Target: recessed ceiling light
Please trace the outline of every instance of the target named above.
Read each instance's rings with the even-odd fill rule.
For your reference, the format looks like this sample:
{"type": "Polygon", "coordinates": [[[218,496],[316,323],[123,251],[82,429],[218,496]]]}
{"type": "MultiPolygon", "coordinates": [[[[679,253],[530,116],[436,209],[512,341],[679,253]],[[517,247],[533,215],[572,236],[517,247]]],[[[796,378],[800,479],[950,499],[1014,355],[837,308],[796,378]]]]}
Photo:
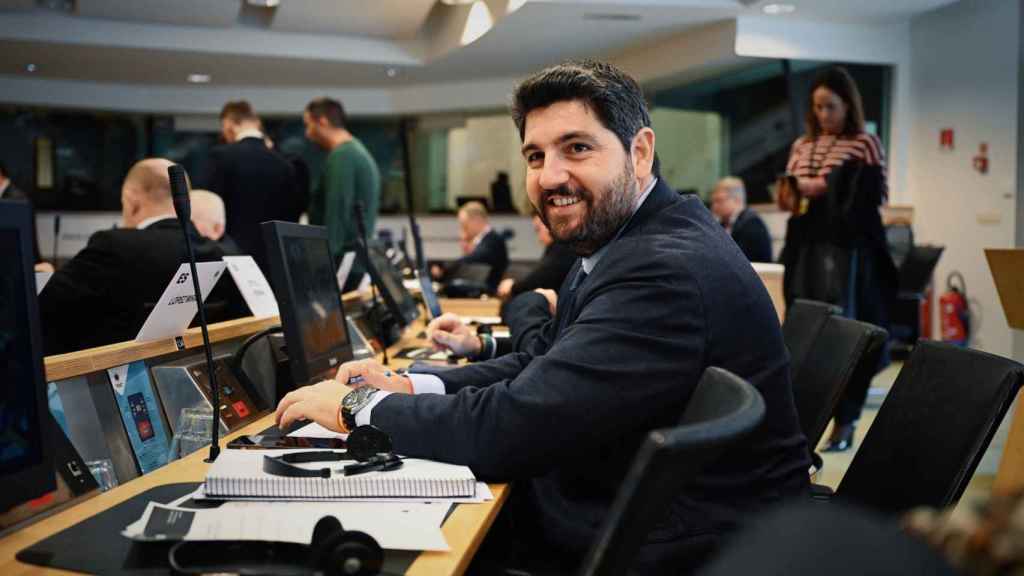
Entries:
{"type": "Polygon", "coordinates": [[[525,5],[528,0],[509,0],[506,10],[506,13],[509,14],[513,13],[524,5],[525,5]]]}
{"type": "Polygon", "coordinates": [[[770,15],[781,15],[793,13],[797,8],[792,4],[782,3],[771,3],[763,6],[762,9],[763,13],[770,15]]]}
{"type": "Polygon", "coordinates": [[[247,4],[255,7],[266,8],[274,8],[278,6],[281,0],[246,0],[247,4]]]}
{"type": "Polygon", "coordinates": [[[442,5],[443,4],[455,6],[453,5],[466,5],[473,4],[475,0],[441,0],[442,5]]]}
{"type": "Polygon", "coordinates": [[[493,18],[487,5],[483,0],[478,0],[472,4],[466,21],[461,40],[461,45],[465,46],[477,40],[489,31],[493,25],[493,18]]]}
{"type": "Polygon", "coordinates": [[[34,63],[30,63],[25,66],[25,68],[26,72],[31,73],[33,73],[37,71],[37,65],[33,64],[34,63]]]}
{"type": "Polygon", "coordinates": [[[203,84],[208,83],[212,80],[211,75],[205,74],[194,73],[187,76],[187,81],[190,83],[203,84]]]}
{"type": "Polygon", "coordinates": [[[394,78],[397,74],[397,70],[394,68],[388,68],[386,71],[386,75],[390,78],[394,78]]]}

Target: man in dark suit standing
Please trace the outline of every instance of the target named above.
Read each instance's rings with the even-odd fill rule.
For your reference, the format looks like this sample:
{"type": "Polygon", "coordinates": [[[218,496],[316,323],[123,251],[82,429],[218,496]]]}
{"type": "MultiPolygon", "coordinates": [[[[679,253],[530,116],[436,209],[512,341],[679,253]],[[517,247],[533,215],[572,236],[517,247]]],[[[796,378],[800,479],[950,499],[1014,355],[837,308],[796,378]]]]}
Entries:
{"type": "MultiPolygon", "coordinates": [[[[151,309],[181,264],[188,261],[182,229],[175,215],[167,170],[172,163],[163,159],[146,159],[135,164],[128,173],[122,187],[122,209],[123,227],[96,232],[89,239],[87,246],[55,273],[40,295],[39,300],[45,351],[49,355],[134,339],[151,309]]],[[[224,309],[237,316],[244,305],[231,279],[222,278],[207,299],[207,303],[224,302],[224,309]]],[[[190,224],[191,241],[197,261],[219,261],[225,254],[219,245],[200,236],[190,224]]]]}
{"type": "Polygon", "coordinates": [[[462,206],[457,214],[460,228],[460,243],[465,255],[443,268],[436,265],[432,271],[434,278],[444,283],[449,282],[460,274],[460,268],[468,264],[485,264],[491,267],[486,280],[488,291],[494,294],[508,266],[509,261],[507,248],[504,238],[491,228],[486,207],[481,202],[471,201],[462,206]]]}
{"type": "Polygon", "coordinates": [[[750,438],[721,456],[663,506],[667,514],[639,550],[636,573],[684,573],[737,524],[770,503],[806,492],[809,453],[797,420],[789,377],[788,359],[774,308],[761,280],[698,198],[679,196],[658,177],[654,130],[638,83],[610,65],[586,61],[556,65],[524,81],[515,92],[513,113],[523,141],[527,194],[557,240],[569,243],[580,257],[560,289],[555,314],[523,350],[433,375],[400,376],[371,361],[346,363],[332,380],[290,392],[276,408],[282,426],[304,416],[339,432],[370,423],[390,435],[396,453],[468,465],[482,478],[519,481],[499,521],[512,529],[493,531],[485,546],[509,546],[530,555],[576,563],[596,536],[638,447],[651,429],[676,425],[706,367],[719,365],[747,380],[759,390],[766,404],[766,420],[750,438]],[[358,389],[345,385],[357,374],[365,379],[358,389]]]}
{"type": "Polygon", "coordinates": [[[295,178],[292,167],[281,155],[267,147],[260,126],[260,120],[246,100],[226,102],[220,114],[223,139],[228,143],[211,149],[209,168],[199,187],[208,189],[222,197],[226,208],[226,234],[233,238],[243,253],[251,255],[265,272],[265,246],[259,223],[270,220],[284,220],[294,215],[293,198],[297,195],[295,178]]]}
{"type": "Polygon", "coordinates": [[[727,177],[719,181],[711,197],[711,207],[712,211],[728,232],[750,262],[772,262],[772,248],[770,235],[764,222],[756,212],[746,207],[745,187],[743,181],[736,177],[727,177]]]}

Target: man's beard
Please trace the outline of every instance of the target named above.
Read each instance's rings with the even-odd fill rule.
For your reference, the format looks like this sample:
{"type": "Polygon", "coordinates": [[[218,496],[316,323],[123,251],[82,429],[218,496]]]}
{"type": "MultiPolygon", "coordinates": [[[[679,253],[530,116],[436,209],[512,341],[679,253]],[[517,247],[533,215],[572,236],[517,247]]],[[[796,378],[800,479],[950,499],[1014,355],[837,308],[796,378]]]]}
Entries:
{"type": "Polygon", "coordinates": [[[601,195],[602,200],[595,203],[595,195],[585,188],[573,189],[565,185],[553,190],[544,191],[541,201],[540,215],[555,241],[569,244],[580,257],[590,256],[611,240],[634,211],[636,184],[631,164],[627,160],[622,171],[608,186],[601,195]],[[586,215],[574,231],[564,232],[551,225],[547,214],[549,198],[553,196],[579,195],[581,202],[587,203],[586,215]]]}

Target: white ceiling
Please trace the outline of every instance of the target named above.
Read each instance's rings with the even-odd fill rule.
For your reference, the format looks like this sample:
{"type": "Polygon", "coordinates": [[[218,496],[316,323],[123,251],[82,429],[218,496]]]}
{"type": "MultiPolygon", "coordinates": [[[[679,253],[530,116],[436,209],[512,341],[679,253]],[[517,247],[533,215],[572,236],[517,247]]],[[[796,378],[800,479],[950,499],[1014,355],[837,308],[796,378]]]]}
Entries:
{"type": "MultiPolygon", "coordinates": [[[[531,0],[511,14],[505,14],[510,0],[485,0],[496,19],[494,28],[474,43],[460,47],[458,37],[468,9],[443,6],[432,0],[282,0],[276,9],[253,8],[241,0],[75,0],[71,14],[51,9],[62,0],[0,0],[0,75],[93,81],[102,83],[183,86],[188,73],[210,74],[217,86],[316,86],[367,87],[475,80],[518,76],[567,58],[615,53],[662,37],[682,34],[695,26],[760,13],[765,0],[742,2],[738,0],[531,0]],[[28,63],[37,65],[36,73],[25,72],[28,63]]],[[[782,18],[817,19],[845,22],[880,23],[902,20],[956,0],[788,0],[798,7],[796,13],[782,18]]]]}

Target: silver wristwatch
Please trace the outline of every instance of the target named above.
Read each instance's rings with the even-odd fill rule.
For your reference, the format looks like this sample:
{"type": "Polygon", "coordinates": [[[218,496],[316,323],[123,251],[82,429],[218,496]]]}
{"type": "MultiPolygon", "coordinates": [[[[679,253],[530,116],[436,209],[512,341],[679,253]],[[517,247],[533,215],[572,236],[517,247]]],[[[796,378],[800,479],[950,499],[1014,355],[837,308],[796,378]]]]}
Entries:
{"type": "Polygon", "coordinates": [[[380,390],[369,386],[362,386],[351,391],[344,396],[341,401],[340,410],[342,419],[345,426],[350,432],[356,428],[355,416],[363,408],[368,405],[373,397],[380,390]]]}

